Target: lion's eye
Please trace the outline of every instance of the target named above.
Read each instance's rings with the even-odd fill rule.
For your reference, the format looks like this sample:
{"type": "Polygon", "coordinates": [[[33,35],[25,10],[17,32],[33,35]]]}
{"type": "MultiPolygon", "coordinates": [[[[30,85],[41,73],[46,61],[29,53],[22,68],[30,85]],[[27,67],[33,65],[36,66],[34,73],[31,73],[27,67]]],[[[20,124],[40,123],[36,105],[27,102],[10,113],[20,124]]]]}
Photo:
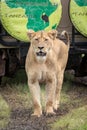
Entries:
{"type": "Polygon", "coordinates": [[[45,40],[46,41],[48,41],[47,37],[45,40]]]}
{"type": "Polygon", "coordinates": [[[38,38],[35,38],[36,41],[38,41],[38,38]]]}

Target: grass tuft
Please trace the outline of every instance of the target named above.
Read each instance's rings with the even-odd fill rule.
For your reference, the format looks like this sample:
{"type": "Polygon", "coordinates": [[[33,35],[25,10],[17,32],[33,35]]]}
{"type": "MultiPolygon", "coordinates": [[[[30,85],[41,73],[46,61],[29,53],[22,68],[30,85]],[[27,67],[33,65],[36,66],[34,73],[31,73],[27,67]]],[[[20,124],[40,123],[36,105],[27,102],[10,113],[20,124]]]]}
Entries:
{"type": "Polygon", "coordinates": [[[55,122],[52,126],[52,130],[87,130],[87,106],[83,106],[83,107],[75,109],[74,109],[66,115],[55,122]]]}
{"type": "Polygon", "coordinates": [[[8,124],[10,116],[10,109],[8,105],[4,99],[3,99],[1,95],[0,96],[0,128],[2,128],[6,126],[8,124]]]}

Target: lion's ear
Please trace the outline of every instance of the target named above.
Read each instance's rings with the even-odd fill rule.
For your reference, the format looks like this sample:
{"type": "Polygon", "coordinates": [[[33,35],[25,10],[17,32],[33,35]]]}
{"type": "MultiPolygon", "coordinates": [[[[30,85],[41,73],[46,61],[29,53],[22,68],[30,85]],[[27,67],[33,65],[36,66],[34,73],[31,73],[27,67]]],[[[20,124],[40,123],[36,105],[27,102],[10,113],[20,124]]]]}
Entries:
{"type": "Polygon", "coordinates": [[[28,36],[30,40],[35,36],[35,34],[34,30],[30,29],[29,29],[27,33],[28,36]]]}
{"type": "Polygon", "coordinates": [[[54,40],[57,36],[58,33],[57,30],[52,30],[48,32],[49,37],[53,39],[54,40]]]}

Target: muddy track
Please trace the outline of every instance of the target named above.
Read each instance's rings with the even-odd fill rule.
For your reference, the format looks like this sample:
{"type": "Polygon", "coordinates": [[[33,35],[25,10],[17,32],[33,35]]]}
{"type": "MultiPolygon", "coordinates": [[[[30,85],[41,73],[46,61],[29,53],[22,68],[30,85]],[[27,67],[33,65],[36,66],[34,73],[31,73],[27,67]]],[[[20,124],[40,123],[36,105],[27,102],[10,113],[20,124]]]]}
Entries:
{"type": "Polygon", "coordinates": [[[56,114],[56,116],[52,116],[48,117],[43,114],[43,116],[39,118],[35,117],[31,117],[32,110],[30,109],[23,109],[21,110],[17,109],[13,111],[12,110],[10,120],[8,126],[4,129],[0,129],[1,130],[50,130],[50,128],[49,124],[54,123],[52,122],[57,121],[55,120],[59,118],[57,117],[59,117],[66,114],[68,111],[69,110],[58,110],[56,114]]]}
{"type": "Polygon", "coordinates": [[[85,86],[81,86],[81,84],[75,83],[71,84],[76,87],[72,87],[72,89],[68,91],[67,92],[67,93],[70,97],[71,102],[69,103],[71,104],[66,103],[62,103],[60,106],[60,107],[56,113],[56,114],[57,115],[48,117],[44,114],[46,113],[43,113],[43,116],[39,118],[33,117],[31,117],[32,109],[33,108],[26,108],[22,106],[23,107],[17,106],[19,107],[15,107],[16,99],[15,99],[13,104],[13,99],[16,97],[10,97],[9,94],[11,94],[2,88],[0,90],[2,94],[2,95],[9,104],[11,106],[13,106],[11,110],[11,114],[10,118],[9,123],[6,128],[2,129],[0,129],[1,130],[51,130],[50,124],[51,124],[57,120],[61,117],[65,115],[71,111],[72,109],[77,108],[82,105],[87,104],[87,87],[85,86]],[[72,100],[79,100],[77,99],[81,99],[83,100],[79,103],[75,102],[72,102],[72,100]]]}
{"type": "MultiPolygon", "coordinates": [[[[9,123],[6,128],[2,129],[0,129],[1,130],[51,130],[50,124],[51,124],[60,118],[60,117],[65,115],[70,111],[67,105],[66,104],[62,104],[62,110],[61,108],[57,111],[55,116],[53,116],[47,117],[44,113],[43,116],[39,118],[35,117],[31,117],[32,109],[22,109],[24,108],[20,109],[20,108],[18,109],[14,109],[16,110],[11,111],[11,115],[9,123]]],[[[76,107],[78,106],[76,104],[72,104],[72,109],[76,107]]]]}
{"type": "MultiPolygon", "coordinates": [[[[2,129],[0,129],[1,130],[50,130],[51,128],[50,129],[50,124],[51,124],[57,120],[57,119],[66,114],[69,112],[68,106],[65,104],[63,104],[61,105],[62,109],[60,108],[57,110],[56,115],[52,116],[46,116],[44,111],[43,114],[40,118],[34,117],[31,116],[32,112],[32,108],[25,109],[24,107],[20,107],[20,106],[16,108],[12,107],[11,114],[10,118],[9,123],[6,128],[2,129]]],[[[3,96],[7,101],[9,104],[13,105],[12,101],[13,100],[9,98],[9,95],[6,95],[6,93],[4,93],[3,96]]],[[[16,104],[16,101],[15,102],[16,104]]]]}

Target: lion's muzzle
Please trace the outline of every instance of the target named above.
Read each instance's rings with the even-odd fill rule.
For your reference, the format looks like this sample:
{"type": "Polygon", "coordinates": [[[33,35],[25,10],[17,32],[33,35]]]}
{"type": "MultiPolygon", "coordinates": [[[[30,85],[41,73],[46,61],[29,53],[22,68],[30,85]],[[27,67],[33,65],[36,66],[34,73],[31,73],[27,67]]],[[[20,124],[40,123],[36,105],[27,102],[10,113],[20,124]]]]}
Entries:
{"type": "Polygon", "coordinates": [[[38,46],[38,50],[39,49],[37,53],[36,51],[36,55],[39,56],[46,56],[46,52],[43,51],[44,47],[42,46],[38,46]]]}
{"type": "Polygon", "coordinates": [[[46,53],[41,51],[40,51],[35,54],[38,56],[46,56],[46,53]]]}

